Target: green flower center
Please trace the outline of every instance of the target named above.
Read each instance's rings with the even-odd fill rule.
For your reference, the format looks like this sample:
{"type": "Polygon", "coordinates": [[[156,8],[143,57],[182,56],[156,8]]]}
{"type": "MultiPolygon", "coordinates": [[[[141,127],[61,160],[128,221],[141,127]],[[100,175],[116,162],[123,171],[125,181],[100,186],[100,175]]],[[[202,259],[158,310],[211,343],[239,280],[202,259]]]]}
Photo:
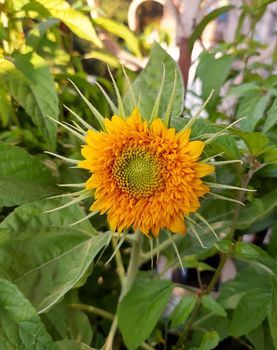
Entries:
{"type": "Polygon", "coordinates": [[[156,189],[160,187],[161,183],[161,178],[160,176],[161,168],[158,163],[154,156],[144,149],[130,148],[123,151],[119,158],[115,162],[113,168],[113,175],[117,183],[122,190],[130,194],[141,197],[145,197],[151,195],[156,189]]]}

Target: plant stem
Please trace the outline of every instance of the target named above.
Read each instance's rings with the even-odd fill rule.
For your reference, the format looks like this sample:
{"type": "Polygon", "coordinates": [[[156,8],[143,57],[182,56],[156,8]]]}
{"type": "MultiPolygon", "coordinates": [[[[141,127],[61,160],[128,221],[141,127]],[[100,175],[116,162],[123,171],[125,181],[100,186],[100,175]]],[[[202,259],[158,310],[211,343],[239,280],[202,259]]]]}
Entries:
{"type": "Polygon", "coordinates": [[[138,231],[134,234],[136,235],[136,240],[134,240],[132,248],[131,255],[127,272],[122,288],[122,289],[119,301],[121,301],[123,298],[128,292],[132,286],[133,283],[136,275],[139,269],[140,263],[140,254],[143,238],[143,234],[138,231]]]}
{"type": "MultiPolygon", "coordinates": [[[[118,249],[115,254],[115,258],[117,269],[116,267],[116,271],[120,280],[121,285],[123,285],[125,277],[125,271],[124,266],[122,260],[121,254],[119,249],[118,249]]],[[[112,244],[114,251],[116,248],[116,240],[114,236],[112,239],[112,244]]]]}
{"type": "MultiPolygon", "coordinates": [[[[130,260],[129,263],[126,275],[122,279],[122,286],[121,293],[119,299],[119,303],[128,292],[132,286],[135,278],[140,266],[140,253],[143,240],[143,234],[138,231],[134,234],[136,238],[133,240],[130,260]]],[[[117,314],[113,320],[113,322],[108,335],[105,343],[102,349],[105,350],[112,350],[113,348],[114,338],[117,330],[118,322],[117,314]]],[[[122,261],[116,260],[117,265],[119,268],[118,263],[122,264],[122,261]]]]}
{"type": "Polygon", "coordinates": [[[109,312],[94,306],[83,304],[74,303],[72,304],[68,304],[68,308],[69,307],[73,309],[77,309],[80,310],[97,315],[109,320],[113,320],[114,319],[114,315],[113,314],[109,312]]]}

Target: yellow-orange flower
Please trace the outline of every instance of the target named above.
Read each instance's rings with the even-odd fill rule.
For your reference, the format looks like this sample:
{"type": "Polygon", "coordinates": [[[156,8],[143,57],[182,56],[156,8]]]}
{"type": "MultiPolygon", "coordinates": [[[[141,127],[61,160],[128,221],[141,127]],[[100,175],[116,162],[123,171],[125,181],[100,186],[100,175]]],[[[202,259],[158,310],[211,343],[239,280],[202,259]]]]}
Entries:
{"type": "Polygon", "coordinates": [[[95,200],[89,210],[98,211],[102,214],[107,213],[111,230],[120,232],[133,226],[134,230],[139,229],[142,233],[157,236],[163,227],[175,233],[185,233],[186,229],[184,218],[188,214],[196,211],[200,207],[199,198],[210,191],[209,187],[202,182],[201,178],[213,172],[215,167],[198,161],[205,144],[201,141],[189,141],[190,128],[177,133],[174,128],[167,128],[161,119],[155,119],[150,125],[140,117],[139,110],[135,109],[130,117],[126,120],[118,116],[114,115],[111,120],[105,119],[105,131],[88,130],[85,144],[81,151],[85,159],[79,163],[80,167],[90,170],[92,174],[86,183],[86,190],[95,189],[95,200]]]}

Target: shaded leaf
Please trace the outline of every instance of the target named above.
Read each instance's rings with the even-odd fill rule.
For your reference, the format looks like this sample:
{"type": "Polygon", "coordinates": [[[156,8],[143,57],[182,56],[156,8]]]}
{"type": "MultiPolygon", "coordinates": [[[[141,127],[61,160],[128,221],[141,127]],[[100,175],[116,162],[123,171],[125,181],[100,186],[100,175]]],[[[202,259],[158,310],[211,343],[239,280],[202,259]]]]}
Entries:
{"type": "Polygon", "coordinates": [[[196,297],[194,296],[184,296],[180,301],[175,308],[171,316],[171,327],[175,328],[179,326],[186,321],[189,316],[191,313],[195,305],[196,301],[196,297]]]}
{"type": "Polygon", "coordinates": [[[18,147],[0,143],[0,205],[5,206],[13,206],[18,205],[45,197],[57,192],[57,188],[55,185],[55,180],[46,166],[35,157],[30,155],[24,150],[18,147]]]}
{"type": "Polygon", "coordinates": [[[276,318],[277,312],[277,279],[275,275],[272,280],[272,292],[271,305],[268,318],[269,318],[269,322],[270,330],[273,341],[275,348],[277,348],[277,316],[276,318]]]}
{"type": "Polygon", "coordinates": [[[277,189],[274,190],[255,201],[253,200],[252,202],[241,209],[239,218],[237,224],[237,228],[240,229],[245,229],[259,220],[263,219],[264,217],[272,212],[276,206],[277,205],[276,201],[277,189]]]}
{"type": "Polygon", "coordinates": [[[53,341],[50,336],[46,331],[44,326],[35,310],[30,303],[17,288],[17,287],[7,280],[0,279],[0,343],[2,342],[5,348],[1,347],[3,349],[7,349],[38,350],[42,349],[53,350],[58,350],[58,348],[53,341]]]}
{"type": "Polygon", "coordinates": [[[203,297],[202,295],[201,301],[204,307],[205,307],[214,313],[220,316],[225,317],[227,316],[227,314],[223,307],[211,296],[209,295],[204,295],[203,297]]]}
{"type": "Polygon", "coordinates": [[[205,334],[202,340],[200,345],[199,350],[209,350],[213,349],[218,345],[220,338],[217,332],[215,331],[210,331],[205,334]]]}
{"type": "Polygon", "coordinates": [[[234,311],[231,321],[229,330],[231,335],[236,336],[241,336],[248,333],[259,326],[263,321],[267,315],[269,309],[271,297],[271,291],[264,291],[259,288],[246,291],[242,291],[243,295],[234,311]]]}
{"type": "Polygon", "coordinates": [[[273,102],[270,108],[268,109],[267,114],[267,118],[264,124],[263,128],[263,132],[266,132],[275,125],[276,125],[277,121],[277,97],[276,97],[273,102]]]}
{"type": "Polygon", "coordinates": [[[66,208],[57,212],[49,213],[43,213],[46,210],[60,205],[66,201],[48,200],[24,205],[18,208],[0,224],[0,276],[13,281],[39,312],[45,311],[58,301],[81,279],[100,250],[107,245],[110,239],[110,234],[97,234],[87,221],[73,227],[67,225],[81,218],[85,215],[77,205],[66,208]]]}

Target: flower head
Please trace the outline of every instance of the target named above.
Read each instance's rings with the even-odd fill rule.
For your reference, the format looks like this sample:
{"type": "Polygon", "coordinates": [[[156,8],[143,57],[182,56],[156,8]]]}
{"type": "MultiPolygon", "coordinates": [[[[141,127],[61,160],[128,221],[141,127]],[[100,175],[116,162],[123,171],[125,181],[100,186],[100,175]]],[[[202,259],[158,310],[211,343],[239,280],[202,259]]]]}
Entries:
{"type": "Polygon", "coordinates": [[[158,236],[161,229],[165,228],[175,233],[185,233],[186,229],[184,217],[196,211],[199,207],[199,198],[211,190],[204,184],[201,178],[213,172],[213,166],[199,162],[199,158],[204,148],[205,143],[201,141],[189,141],[190,131],[189,127],[179,133],[173,128],[167,128],[163,121],[158,118],[149,124],[142,119],[137,107],[128,119],[115,115],[110,119],[104,119],[105,131],[88,130],[85,144],[82,149],[82,154],[85,159],[79,163],[79,167],[89,170],[92,174],[86,183],[86,190],[95,190],[95,200],[89,210],[98,211],[102,214],[107,213],[109,223],[112,230],[120,232],[133,226],[134,230],[139,229],[143,234],[158,236]]]}

